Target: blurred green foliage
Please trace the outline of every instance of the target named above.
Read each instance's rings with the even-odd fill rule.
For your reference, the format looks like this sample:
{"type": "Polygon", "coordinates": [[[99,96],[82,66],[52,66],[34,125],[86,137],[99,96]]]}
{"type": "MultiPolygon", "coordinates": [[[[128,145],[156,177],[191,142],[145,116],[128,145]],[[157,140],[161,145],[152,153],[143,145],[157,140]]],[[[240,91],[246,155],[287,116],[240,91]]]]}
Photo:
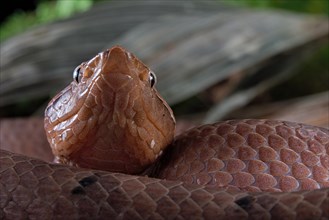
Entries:
{"type": "Polygon", "coordinates": [[[60,19],[66,18],[77,12],[87,11],[93,4],[94,0],[65,0],[49,1],[41,0],[34,12],[17,11],[13,14],[1,25],[0,30],[0,39],[1,41],[21,32],[31,27],[36,25],[41,24],[60,19]]]}

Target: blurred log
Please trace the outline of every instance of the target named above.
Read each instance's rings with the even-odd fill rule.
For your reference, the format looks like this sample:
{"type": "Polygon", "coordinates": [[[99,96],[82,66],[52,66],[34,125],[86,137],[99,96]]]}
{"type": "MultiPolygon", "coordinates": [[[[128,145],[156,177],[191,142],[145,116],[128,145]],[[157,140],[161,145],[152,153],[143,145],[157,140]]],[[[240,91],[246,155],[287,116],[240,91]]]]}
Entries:
{"type": "MultiPolygon", "coordinates": [[[[90,10],[68,19],[36,27],[24,33],[2,42],[0,47],[1,57],[0,68],[1,66],[0,89],[0,106],[4,106],[21,102],[23,100],[30,100],[36,98],[51,96],[70,82],[72,78],[71,73],[76,66],[94,56],[99,52],[118,43],[118,39],[131,29],[143,23],[161,16],[172,15],[194,15],[203,16],[212,11],[218,12],[227,8],[227,6],[207,2],[206,4],[192,1],[181,2],[169,1],[113,1],[111,2],[104,2],[97,4],[90,10]]],[[[149,30],[148,34],[152,34],[152,30],[149,30]]],[[[139,39],[135,39],[137,44],[139,39]]],[[[135,53],[139,51],[131,51],[135,53]]]]}
{"type": "MultiPolygon", "coordinates": [[[[269,78],[277,78],[279,71],[288,69],[299,63],[303,55],[307,54],[314,49],[307,44],[327,37],[328,29],[328,22],[311,17],[276,11],[263,11],[245,10],[233,11],[227,10],[220,13],[209,13],[205,16],[190,15],[186,16],[182,15],[158,18],[142,24],[130,31],[117,41],[124,46],[136,52],[138,56],[152,67],[158,75],[159,83],[157,87],[165,98],[170,104],[175,104],[194,95],[219,82],[234,76],[238,72],[240,76],[236,78],[238,81],[257,73],[261,73],[261,77],[257,75],[256,81],[247,86],[250,87],[269,78]],[[273,68],[277,71],[267,71],[273,68]],[[305,30],[309,28],[313,30],[305,30]]],[[[288,78],[289,71],[285,71],[286,78],[288,78]]],[[[233,85],[230,89],[234,89],[233,85]]]]}
{"type": "Polygon", "coordinates": [[[75,66],[90,58],[100,51],[119,43],[135,54],[155,71],[159,80],[157,86],[160,92],[171,105],[175,104],[195,95],[212,86],[231,77],[236,73],[240,74],[236,83],[228,86],[224,99],[228,95],[229,99],[235,103],[236,91],[242,94],[246,91],[254,91],[248,96],[243,96],[241,101],[237,104],[229,104],[222,115],[215,114],[214,118],[218,119],[230,111],[248,102],[256,95],[288,77],[291,69],[298,64],[303,56],[314,50],[315,43],[327,38],[328,30],[328,21],[324,18],[278,11],[259,11],[234,7],[229,7],[216,2],[191,0],[182,2],[168,1],[117,1],[100,3],[90,10],[69,19],[34,28],[5,42],[1,43],[1,51],[0,108],[37,98],[46,98],[51,96],[71,81],[71,73],[75,66]],[[251,89],[260,85],[260,89],[251,89]],[[236,87],[244,89],[235,90],[236,87]],[[272,68],[278,65],[278,69],[272,68]]]}
{"type": "MultiPolygon", "coordinates": [[[[314,48],[315,44],[308,44],[295,48],[294,49],[285,51],[285,53],[267,59],[265,64],[257,65],[252,69],[252,74],[248,74],[249,77],[244,78],[236,87],[236,90],[224,97],[224,99],[219,101],[213,105],[203,118],[203,123],[209,123],[223,119],[234,109],[238,109],[246,105],[257,96],[264,93],[267,90],[283,81],[289,79],[296,68],[301,62],[310,56],[313,47],[314,48]],[[259,68],[256,71],[255,68],[259,68]]],[[[244,72],[251,72],[248,69],[244,72]]]]}
{"type": "Polygon", "coordinates": [[[322,127],[329,128],[329,91],[321,93],[312,95],[306,97],[302,97],[291,100],[287,100],[279,102],[258,105],[254,105],[247,107],[242,108],[233,112],[226,117],[229,118],[262,118],[275,119],[298,122],[322,127]]]}

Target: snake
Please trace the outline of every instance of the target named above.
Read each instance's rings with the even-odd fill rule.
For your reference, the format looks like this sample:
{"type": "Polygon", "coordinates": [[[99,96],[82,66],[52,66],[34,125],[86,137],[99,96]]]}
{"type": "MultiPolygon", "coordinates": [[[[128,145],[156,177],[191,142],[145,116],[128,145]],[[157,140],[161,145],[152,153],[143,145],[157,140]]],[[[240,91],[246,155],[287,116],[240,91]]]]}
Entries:
{"type": "MultiPolygon", "coordinates": [[[[42,155],[28,156],[1,149],[0,188],[0,219],[205,219],[329,219],[329,129],[294,122],[260,119],[229,120],[197,126],[175,136],[175,118],[171,109],[155,88],[157,79],[155,73],[133,54],[119,46],[114,46],[78,66],[73,72],[73,81],[50,101],[45,111],[44,126],[48,142],[54,156],[54,162],[43,160],[42,155]]],[[[31,129],[22,132],[39,132],[31,129]]],[[[13,132],[10,130],[0,132],[13,132]]]]}

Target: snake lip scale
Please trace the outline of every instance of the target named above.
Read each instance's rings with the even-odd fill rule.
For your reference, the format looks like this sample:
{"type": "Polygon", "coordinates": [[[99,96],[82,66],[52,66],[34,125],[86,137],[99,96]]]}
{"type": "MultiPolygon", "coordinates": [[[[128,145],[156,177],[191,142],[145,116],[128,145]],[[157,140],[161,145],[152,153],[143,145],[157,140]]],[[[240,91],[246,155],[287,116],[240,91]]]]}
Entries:
{"type": "MultiPolygon", "coordinates": [[[[79,65],[73,72],[73,82],[50,101],[45,113],[44,126],[49,144],[58,164],[48,162],[8,151],[3,149],[15,149],[15,142],[1,141],[0,162],[0,219],[7,219],[208,219],[329,219],[329,130],[299,123],[274,120],[258,119],[232,120],[197,126],[174,138],[175,120],[172,110],[156,90],[156,75],[134,55],[118,45],[110,49],[100,53],[90,60],[79,65]]],[[[36,129],[24,129],[31,123],[36,123],[31,119],[21,119],[22,125],[1,130],[2,136],[11,135],[17,130],[24,133],[40,131],[36,129]]],[[[42,158],[49,147],[37,141],[39,136],[34,134],[28,141],[35,147],[31,149],[33,157],[42,158]]]]}

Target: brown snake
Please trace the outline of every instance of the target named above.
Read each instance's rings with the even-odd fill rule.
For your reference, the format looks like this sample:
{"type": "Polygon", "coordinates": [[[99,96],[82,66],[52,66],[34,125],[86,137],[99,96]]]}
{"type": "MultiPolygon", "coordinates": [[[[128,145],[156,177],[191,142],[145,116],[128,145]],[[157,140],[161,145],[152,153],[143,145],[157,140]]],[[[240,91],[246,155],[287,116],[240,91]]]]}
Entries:
{"type": "Polygon", "coordinates": [[[74,72],[74,81],[50,102],[45,114],[45,129],[53,152],[59,162],[72,165],[54,164],[9,152],[1,149],[0,186],[0,219],[203,219],[329,219],[329,130],[296,123],[267,120],[235,120],[200,126],[192,129],[180,135],[173,141],[175,122],[171,109],[159,95],[154,87],[155,75],[140,61],[132,54],[119,47],[115,47],[98,55],[89,61],[80,65],[74,72]],[[142,173],[152,175],[153,177],[130,175],[142,173]]]}

